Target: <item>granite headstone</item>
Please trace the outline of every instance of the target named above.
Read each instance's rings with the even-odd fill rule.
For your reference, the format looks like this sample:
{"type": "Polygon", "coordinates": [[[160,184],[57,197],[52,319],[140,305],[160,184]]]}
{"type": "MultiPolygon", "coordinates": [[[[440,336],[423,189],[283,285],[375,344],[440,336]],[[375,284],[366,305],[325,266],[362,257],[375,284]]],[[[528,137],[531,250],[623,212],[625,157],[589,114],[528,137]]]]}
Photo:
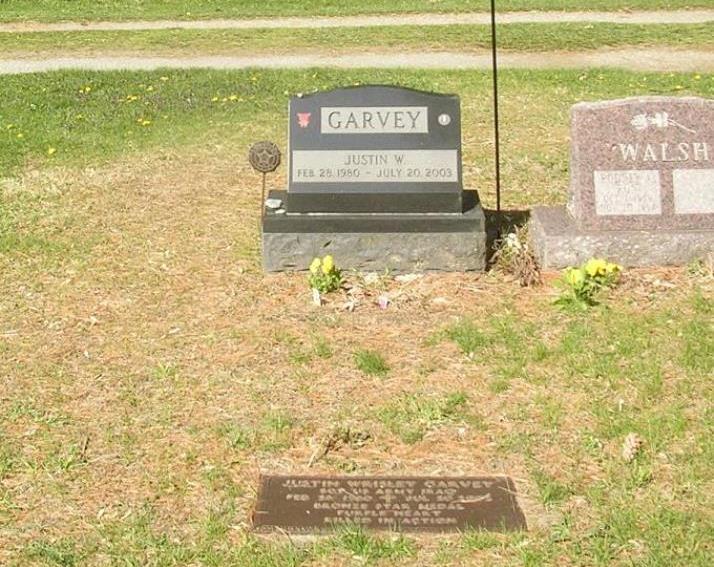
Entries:
{"type": "Polygon", "coordinates": [[[572,112],[571,145],[571,182],[569,210],[582,228],[606,230],[689,228],[714,228],[714,101],[694,98],[653,97],[574,105],[572,112]]]}
{"type": "Polygon", "coordinates": [[[457,96],[424,92],[393,86],[360,86],[291,97],[288,109],[288,191],[272,191],[269,196],[270,204],[280,203],[279,207],[266,209],[263,221],[263,262],[267,271],[305,270],[315,256],[332,254],[340,267],[373,271],[484,270],[486,257],[485,217],[476,191],[464,190],[462,181],[460,101],[457,96]]]}
{"type": "Polygon", "coordinates": [[[462,211],[461,125],[459,100],[456,96],[421,92],[409,89],[379,86],[338,89],[290,99],[289,107],[289,140],[288,207],[293,212],[443,212],[458,213],[462,211]]]}
{"type": "Polygon", "coordinates": [[[565,207],[535,207],[532,213],[531,232],[534,248],[542,266],[556,268],[579,264],[591,257],[601,256],[625,265],[636,266],[685,264],[693,259],[712,256],[714,246],[714,101],[692,97],[644,97],[574,105],[571,115],[571,182],[567,212],[565,207]]]}

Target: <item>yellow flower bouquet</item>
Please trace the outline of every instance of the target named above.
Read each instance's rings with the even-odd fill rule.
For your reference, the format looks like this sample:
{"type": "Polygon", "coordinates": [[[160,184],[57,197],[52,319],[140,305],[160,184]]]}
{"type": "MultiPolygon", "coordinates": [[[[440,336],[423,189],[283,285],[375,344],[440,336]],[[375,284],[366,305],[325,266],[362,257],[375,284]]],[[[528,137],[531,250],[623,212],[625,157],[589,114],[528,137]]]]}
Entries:
{"type": "Polygon", "coordinates": [[[327,293],[339,289],[342,282],[342,277],[341,272],[336,266],[333,258],[330,254],[322,258],[314,258],[309,267],[310,274],[308,277],[308,282],[311,288],[323,293],[327,293]]]}
{"type": "Polygon", "coordinates": [[[566,269],[563,276],[562,285],[566,288],[566,292],[558,299],[557,303],[564,305],[576,304],[583,307],[587,307],[597,304],[596,297],[602,289],[613,288],[618,282],[622,268],[618,265],[599,258],[594,258],[589,260],[580,267],[570,267],[566,269]]]}

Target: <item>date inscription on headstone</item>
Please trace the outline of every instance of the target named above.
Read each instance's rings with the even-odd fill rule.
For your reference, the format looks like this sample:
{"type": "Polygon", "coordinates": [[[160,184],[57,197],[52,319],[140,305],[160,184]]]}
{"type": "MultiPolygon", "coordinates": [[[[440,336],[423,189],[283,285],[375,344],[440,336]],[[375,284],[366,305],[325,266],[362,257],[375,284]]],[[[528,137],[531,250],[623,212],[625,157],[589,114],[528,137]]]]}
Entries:
{"type": "Polygon", "coordinates": [[[466,529],[509,530],[526,530],[525,516],[517,503],[515,485],[509,477],[357,477],[301,476],[271,476],[262,476],[253,522],[255,529],[261,531],[282,530],[290,532],[318,532],[345,525],[358,525],[367,529],[382,530],[437,532],[457,531],[466,529]]]}

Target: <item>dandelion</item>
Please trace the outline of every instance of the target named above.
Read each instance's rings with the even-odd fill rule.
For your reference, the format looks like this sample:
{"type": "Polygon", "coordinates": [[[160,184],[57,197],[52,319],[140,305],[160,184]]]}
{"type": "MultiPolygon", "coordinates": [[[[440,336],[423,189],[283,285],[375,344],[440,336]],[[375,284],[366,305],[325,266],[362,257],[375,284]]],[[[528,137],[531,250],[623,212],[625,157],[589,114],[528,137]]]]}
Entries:
{"type": "Polygon", "coordinates": [[[607,272],[608,264],[605,260],[599,259],[590,259],[585,265],[584,269],[587,274],[592,277],[599,275],[603,275],[607,272]]]}
{"type": "Polygon", "coordinates": [[[56,148],[52,147],[49,147],[47,151],[47,154],[50,156],[54,155],[56,152],[56,148]]]}
{"type": "Polygon", "coordinates": [[[342,282],[342,276],[340,270],[336,267],[332,256],[328,255],[321,260],[319,257],[314,258],[309,267],[310,273],[308,280],[310,287],[318,293],[322,294],[337,290],[340,286],[342,282]]]}
{"type": "Polygon", "coordinates": [[[585,276],[582,270],[577,268],[569,268],[565,275],[567,283],[572,286],[577,287],[584,282],[585,276]]]}
{"type": "Polygon", "coordinates": [[[238,99],[238,96],[234,94],[235,95],[230,95],[229,100],[234,101],[238,99]]]}
{"type": "Polygon", "coordinates": [[[150,86],[145,89],[149,92],[153,91],[154,89],[154,87],[152,86],[150,86]]]}
{"type": "Polygon", "coordinates": [[[213,103],[214,102],[217,102],[219,99],[219,97],[215,96],[211,99],[213,103]]]}
{"type": "Polygon", "coordinates": [[[322,270],[324,274],[328,274],[333,271],[334,267],[334,260],[332,256],[330,255],[326,255],[328,256],[325,256],[322,262],[322,270]]]}
{"type": "Polygon", "coordinates": [[[24,138],[24,134],[22,133],[18,133],[17,136],[18,139],[20,139],[24,138]]]}

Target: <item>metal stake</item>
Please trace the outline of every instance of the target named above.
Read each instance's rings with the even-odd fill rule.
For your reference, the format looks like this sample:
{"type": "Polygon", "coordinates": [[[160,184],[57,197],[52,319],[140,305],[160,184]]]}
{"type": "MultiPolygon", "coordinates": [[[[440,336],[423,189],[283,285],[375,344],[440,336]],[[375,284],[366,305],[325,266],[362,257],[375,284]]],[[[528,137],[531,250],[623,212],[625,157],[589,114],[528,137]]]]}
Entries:
{"type": "Polygon", "coordinates": [[[265,214],[265,205],[266,197],[265,199],[266,189],[266,172],[262,172],[262,183],[261,202],[260,207],[261,205],[260,217],[263,218],[265,214]]]}
{"type": "Polygon", "coordinates": [[[496,198],[496,209],[499,214],[501,210],[501,185],[500,162],[500,139],[499,116],[498,66],[497,49],[496,14],[496,7],[495,0],[491,0],[491,17],[492,39],[492,55],[493,77],[494,115],[495,151],[496,198]]]}

